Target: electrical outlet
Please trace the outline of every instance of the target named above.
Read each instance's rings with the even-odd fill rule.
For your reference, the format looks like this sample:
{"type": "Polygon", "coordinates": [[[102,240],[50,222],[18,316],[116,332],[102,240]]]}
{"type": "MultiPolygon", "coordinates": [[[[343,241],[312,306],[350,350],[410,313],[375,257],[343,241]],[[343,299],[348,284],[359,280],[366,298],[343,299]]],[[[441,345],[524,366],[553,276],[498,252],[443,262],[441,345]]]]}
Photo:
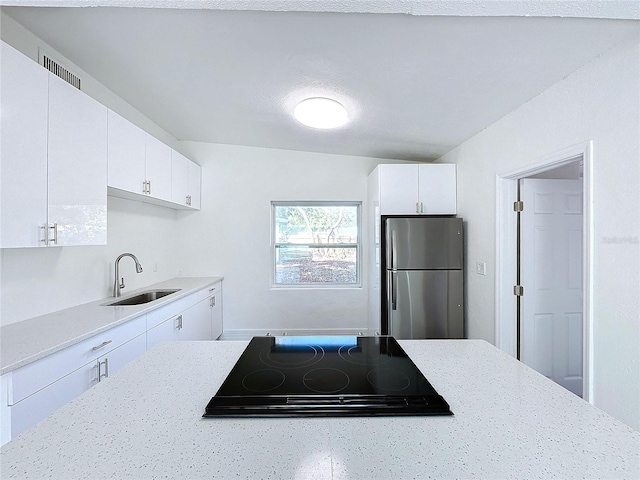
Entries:
{"type": "Polygon", "coordinates": [[[159,267],[158,266],[158,262],[156,261],[154,261],[153,266],[153,272],[158,272],[159,267]]]}
{"type": "Polygon", "coordinates": [[[480,275],[486,275],[486,262],[478,262],[477,260],[476,265],[476,273],[480,275]]]}

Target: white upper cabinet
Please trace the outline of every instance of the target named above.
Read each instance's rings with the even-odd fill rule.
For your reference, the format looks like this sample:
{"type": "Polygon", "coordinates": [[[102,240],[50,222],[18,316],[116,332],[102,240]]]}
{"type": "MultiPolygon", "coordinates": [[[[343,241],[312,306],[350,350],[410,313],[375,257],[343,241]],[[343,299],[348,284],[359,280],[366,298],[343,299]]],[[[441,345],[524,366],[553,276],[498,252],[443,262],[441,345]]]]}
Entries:
{"type": "Polygon", "coordinates": [[[108,134],[109,143],[108,160],[108,186],[110,195],[148,202],[173,208],[200,209],[200,167],[159,140],[114,112],[109,111],[108,134]]]}
{"type": "Polygon", "coordinates": [[[187,206],[187,192],[188,188],[187,184],[188,170],[188,159],[175,150],[172,153],[172,202],[187,206]]]}
{"type": "Polygon", "coordinates": [[[0,106],[1,110],[0,137],[0,247],[34,247],[40,245],[43,232],[41,228],[47,223],[47,135],[48,113],[48,72],[33,61],[1,41],[0,88],[0,106]]]}
{"type": "Polygon", "coordinates": [[[147,133],[111,110],[108,110],[108,186],[129,192],[142,194],[146,192],[145,159],[146,139],[147,133]]]}
{"type": "Polygon", "coordinates": [[[453,215],[457,214],[456,197],[456,164],[386,164],[378,166],[375,173],[379,177],[380,215],[453,215]]]}
{"type": "Polygon", "coordinates": [[[168,146],[149,134],[146,134],[146,138],[145,142],[146,148],[146,170],[147,190],[148,195],[162,200],[171,201],[172,191],[172,149],[168,146]]]}
{"type": "Polygon", "coordinates": [[[106,194],[107,164],[106,108],[75,88],[52,74],[2,41],[2,78],[1,99],[2,109],[1,138],[2,200],[0,234],[0,247],[25,247],[67,245],[94,245],[106,243],[107,212],[106,194]]]}
{"type": "Polygon", "coordinates": [[[197,164],[191,161],[188,161],[187,181],[189,201],[189,205],[195,209],[201,209],[201,167],[197,164]]]}
{"type": "Polygon", "coordinates": [[[393,214],[414,214],[418,213],[418,164],[404,164],[402,165],[379,165],[379,172],[380,212],[382,215],[393,214]]]}
{"type": "Polygon", "coordinates": [[[457,212],[457,189],[456,164],[419,164],[418,181],[418,200],[420,204],[421,214],[438,215],[455,215],[457,212]]]}
{"type": "Polygon", "coordinates": [[[201,187],[201,167],[188,159],[178,152],[172,150],[172,202],[195,209],[200,209],[201,199],[200,195],[201,187]]]}
{"type": "Polygon", "coordinates": [[[108,157],[109,171],[108,186],[125,192],[147,196],[156,199],[171,201],[171,148],[113,111],[109,111],[108,133],[109,143],[109,152],[108,157]]]}
{"type": "Polygon", "coordinates": [[[107,243],[107,108],[56,76],[49,74],[48,179],[48,222],[53,231],[55,245],[98,245],[107,243]]]}

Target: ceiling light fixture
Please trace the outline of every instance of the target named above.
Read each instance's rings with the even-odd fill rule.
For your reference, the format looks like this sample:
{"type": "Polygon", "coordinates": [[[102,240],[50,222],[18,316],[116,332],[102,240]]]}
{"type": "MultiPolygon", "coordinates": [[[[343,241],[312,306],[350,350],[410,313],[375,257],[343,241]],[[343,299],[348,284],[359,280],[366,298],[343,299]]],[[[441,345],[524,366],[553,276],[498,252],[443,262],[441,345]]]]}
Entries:
{"type": "Polygon", "coordinates": [[[320,129],[329,129],[338,127],[343,125],[347,122],[348,118],[347,112],[343,105],[336,101],[328,98],[320,97],[316,97],[303,100],[294,108],[294,117],[301,123],[310,127],[320,129]]]}

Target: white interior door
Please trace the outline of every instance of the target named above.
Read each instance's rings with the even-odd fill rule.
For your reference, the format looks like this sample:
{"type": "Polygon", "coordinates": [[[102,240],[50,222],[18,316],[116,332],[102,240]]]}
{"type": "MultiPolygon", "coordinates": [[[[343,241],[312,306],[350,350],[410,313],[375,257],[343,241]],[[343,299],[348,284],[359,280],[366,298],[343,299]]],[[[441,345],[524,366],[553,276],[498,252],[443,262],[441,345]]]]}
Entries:
{"type": "Polygon", "coordinates": [[[524,209],[521,214],[521,250],[520,255],[521,283],[525,289],[521,302],[520,325],[521,361],[578,395],[582,396],[583,382],[583,297],[582,274],[582,233],[583,219],[582,180],[522,179],[520,186],[520,197],[524,204],[524,209]]]}

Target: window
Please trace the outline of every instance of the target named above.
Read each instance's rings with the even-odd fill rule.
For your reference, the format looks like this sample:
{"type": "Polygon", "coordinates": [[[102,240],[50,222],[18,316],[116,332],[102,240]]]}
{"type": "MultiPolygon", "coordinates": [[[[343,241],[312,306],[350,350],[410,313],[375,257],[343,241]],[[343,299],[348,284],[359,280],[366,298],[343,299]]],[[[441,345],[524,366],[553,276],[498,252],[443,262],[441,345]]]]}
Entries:
{"type": "Polygon", "coordinates": [[[358,286],[360,281],[360,202],[272,202],[274,260],[274,286],[358,286]]]}

